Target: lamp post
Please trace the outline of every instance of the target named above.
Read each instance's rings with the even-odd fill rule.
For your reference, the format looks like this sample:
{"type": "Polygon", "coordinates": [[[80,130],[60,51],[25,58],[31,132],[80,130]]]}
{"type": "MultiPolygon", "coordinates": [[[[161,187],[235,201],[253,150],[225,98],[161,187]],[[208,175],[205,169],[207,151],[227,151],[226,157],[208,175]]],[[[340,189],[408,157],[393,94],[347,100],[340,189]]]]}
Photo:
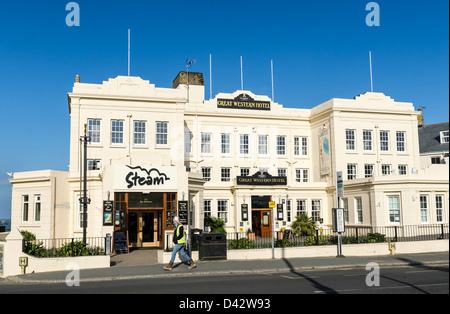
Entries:
{"type": "MultiPolygon", "coordinates": [[[[87,126],[85,123],[84,128],[84,135],[80,137],[80,142],[84,143],[83,144],[84,151],[83,166],[83,197],[80,197],[80,202],[83,206],[83,243],[86,244],[87,222],[87,206],[90,202],[90,199],[87,198],[87,144],[91,141],[90,136],[87,135],[87,126]]],[[[81,168],[80,170],[80,177],[81,175],[81,168]]]]}

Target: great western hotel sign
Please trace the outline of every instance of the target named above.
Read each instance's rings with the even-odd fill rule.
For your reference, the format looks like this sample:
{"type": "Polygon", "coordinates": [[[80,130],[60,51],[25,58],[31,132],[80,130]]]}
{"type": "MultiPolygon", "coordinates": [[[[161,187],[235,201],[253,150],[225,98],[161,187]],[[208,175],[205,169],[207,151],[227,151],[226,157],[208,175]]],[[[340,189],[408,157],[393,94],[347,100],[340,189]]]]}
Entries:
{"type": "Polygon", "coordinates": [[[251,176],[237,176],[237,185],[287,185],[287,178],[284,176],[271,176],[269,173],[265,172],[258,172],[251,176]]]}
{"type": "Polygon", "coordinates": [[[115,166],[114,173],[114,187],[116,191],[172,191],[177,189],[177,172],[176,167],[168,166],[131,166],[127,165],[125,166],[115,166]]]}
{"type": "Polygon", "coordinates": [[[253,98],[246,94],[241,94],[233,99],[217,99],[217,107],[220,108],[240,109],[263,110],[270,110],[270,101],[257,101],[253,99],[253,98]]]}

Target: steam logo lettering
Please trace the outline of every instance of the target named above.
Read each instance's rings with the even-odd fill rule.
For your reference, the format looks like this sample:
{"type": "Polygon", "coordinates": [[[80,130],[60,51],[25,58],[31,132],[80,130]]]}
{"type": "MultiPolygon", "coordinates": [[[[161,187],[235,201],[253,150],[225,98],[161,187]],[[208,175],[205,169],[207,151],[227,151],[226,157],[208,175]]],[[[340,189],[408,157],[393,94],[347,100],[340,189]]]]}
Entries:
{"type": "Polygon", "coordinates": [[[139,166],[134,167],[128,166],[127,167],[133,170],[137,169],[146,174],[143,175],[138,173],[138,171],[131,171],[127,174],[125,179],[127,183],[127,188],[131,188],[135,186],[156,185],[164,185],[165,181],[171,180],[166,174],[161,172],[157,168],[152,168],[148,170],[139,166]]]}

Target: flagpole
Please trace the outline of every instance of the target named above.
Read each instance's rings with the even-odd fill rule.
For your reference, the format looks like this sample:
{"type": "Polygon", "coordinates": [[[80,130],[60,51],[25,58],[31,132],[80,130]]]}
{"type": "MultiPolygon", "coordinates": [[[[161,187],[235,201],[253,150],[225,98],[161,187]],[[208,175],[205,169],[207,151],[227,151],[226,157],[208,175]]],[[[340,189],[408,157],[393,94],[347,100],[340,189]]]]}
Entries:
{"type": "Polygon", "coordinates": [[[209,59],[210,63],[210,100],[212,97],[212,58],[210,53],[210,61],[209,59]]]}
{"type": "Polygon", "coordinates": [[[373,85],[372,70],[372,64],[371,51],[369,51],[369,55],[370,67],[370,74],[371,88],[371,92],[373,92],[373,85]]]}
{"type": "Polygon", "coordinates": [[[274,96],[274,90],[273,75],[273,60],[271,60],[271,78],[272,94],[272,101],[275,101],[274,96]]]}
{"type": "Polygon", "coordinates": [[[241,72],[241,90],[243,90],[243,71],[242,60],[242,56],[240,56],[241,72]]]}
{"type": "Polygon", "coordinates": [[[128,76],[130,76],[130,29],[128,29],[128,76]]]}

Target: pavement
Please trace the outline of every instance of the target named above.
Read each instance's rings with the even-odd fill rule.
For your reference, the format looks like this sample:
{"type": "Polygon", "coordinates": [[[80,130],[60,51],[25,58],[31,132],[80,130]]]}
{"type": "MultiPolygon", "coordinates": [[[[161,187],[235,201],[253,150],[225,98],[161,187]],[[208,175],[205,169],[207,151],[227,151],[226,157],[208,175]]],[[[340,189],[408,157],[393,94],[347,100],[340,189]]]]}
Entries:
{"type": "MultiPolygon", "coordinates": [[[[321,257],[294,258],[255,260],[230,260],[196,261],[197,267],[191,270],[177,258],[172,271],[163,270],[164,264],[157,264],[156,257],[156,250],[136,250],[129,254],[111,255],[111,267],[107,268],[80,270],[80,282],[120,280],[125,279],[163,278],[174,277],[209,276],[239,275],[244,274],[288,272],[302,272],[316,270],[360,268],[364,269],[369,262],[376,262],[381,267],[410,266],[449,265],[449,252],[414,254],[407,254],[372,256],[321,257]]],[[[56,272],[36,273],[8,277],[2,280],[19,283],[65,283],[66,278],[71,271],[60,271],[56,272]]]]}

